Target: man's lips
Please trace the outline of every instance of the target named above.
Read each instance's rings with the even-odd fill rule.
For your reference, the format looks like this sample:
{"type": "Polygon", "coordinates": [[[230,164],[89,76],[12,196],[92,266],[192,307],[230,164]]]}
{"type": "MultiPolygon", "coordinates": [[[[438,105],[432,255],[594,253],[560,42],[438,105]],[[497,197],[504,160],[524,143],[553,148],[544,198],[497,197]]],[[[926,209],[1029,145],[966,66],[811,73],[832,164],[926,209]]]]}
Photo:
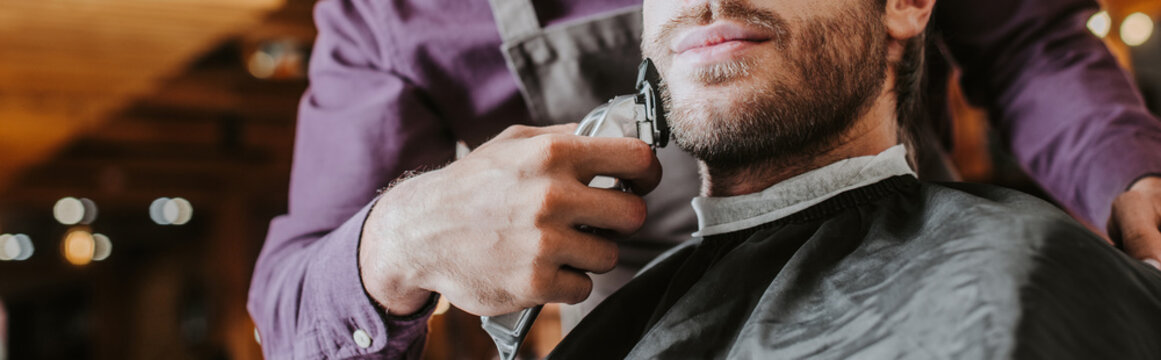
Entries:
{"type": "Polygon", "coordinates": [[[771,34],[730,22],[717,22],[710,25],[691,28],[678,34],[671,43],[670,49],[676,54],[680,54],[692,50],[712,47],[733,42],[742,42],[757,43],[767,41],[773,38],[771,34]]]}

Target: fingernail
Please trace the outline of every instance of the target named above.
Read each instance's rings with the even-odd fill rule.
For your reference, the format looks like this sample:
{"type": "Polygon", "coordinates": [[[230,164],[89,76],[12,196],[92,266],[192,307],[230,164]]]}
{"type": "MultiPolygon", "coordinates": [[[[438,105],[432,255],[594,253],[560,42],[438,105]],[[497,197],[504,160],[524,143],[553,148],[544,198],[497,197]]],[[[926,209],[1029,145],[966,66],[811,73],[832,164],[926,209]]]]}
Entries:
{"type": "Polygon", "coordinates": [[[1158,261],[1154,259],[1144,259],[1143,262],[1156,268],[1161,271],[1161,262],[1158,261]]]}

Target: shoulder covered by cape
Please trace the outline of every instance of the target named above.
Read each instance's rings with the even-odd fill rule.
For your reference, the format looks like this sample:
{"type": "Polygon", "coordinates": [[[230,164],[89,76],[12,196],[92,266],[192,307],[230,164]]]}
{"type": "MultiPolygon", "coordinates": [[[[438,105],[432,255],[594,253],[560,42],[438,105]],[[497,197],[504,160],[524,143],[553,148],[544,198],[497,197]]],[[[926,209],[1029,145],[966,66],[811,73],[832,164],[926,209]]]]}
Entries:
{"type": "Polygon", "coordinates": [[[1013,358],[1056,359],[1118,358],[1161,359],[1161,272],[1124,255],[1044,201],[1013,191],[985,185],[923,183],[902,175],[842,194],[794,215],[756,228],[691,240],[666,255],[598,307],[560,343],[550,358],[693,358],[930,359],[934,358],[987,359],[1013,358]]]}

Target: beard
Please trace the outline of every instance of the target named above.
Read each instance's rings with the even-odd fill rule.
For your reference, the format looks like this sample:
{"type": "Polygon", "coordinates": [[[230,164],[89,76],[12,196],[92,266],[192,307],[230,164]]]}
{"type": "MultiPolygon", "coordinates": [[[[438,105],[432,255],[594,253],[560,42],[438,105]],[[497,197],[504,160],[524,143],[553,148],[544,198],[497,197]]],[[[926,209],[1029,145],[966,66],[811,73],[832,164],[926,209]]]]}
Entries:
{"type": "Polygon", "coordinates": [[[768,65],[772,60],[750,55],[699,67],[681,76],[691,84],[686,88],[676,89],[663,82],[662,94],[675,143],[711,168],[727,170],[743,168],[757,164],[774,165],[826,152],[842,142],[842,136],[873,103],[882,88],[886,74],[886,34],[880,13],[867,0],[834,16],[807,20],[795,35],[780,16],[768,11],[753,8],[738,0],[724,0],[682,14],[664,26],[655,40],[646,42],[642,52],[656,61],[665,79],[678,75],[667,73],[671,57],[667,46],[675,29],[687,24],[707,24],[719,19],[728,19],[776,34],[771,40],[785,67],[778,69],[768,65]],[[729,97],[712,96],[723,87],[729,92],[729,97]]]}

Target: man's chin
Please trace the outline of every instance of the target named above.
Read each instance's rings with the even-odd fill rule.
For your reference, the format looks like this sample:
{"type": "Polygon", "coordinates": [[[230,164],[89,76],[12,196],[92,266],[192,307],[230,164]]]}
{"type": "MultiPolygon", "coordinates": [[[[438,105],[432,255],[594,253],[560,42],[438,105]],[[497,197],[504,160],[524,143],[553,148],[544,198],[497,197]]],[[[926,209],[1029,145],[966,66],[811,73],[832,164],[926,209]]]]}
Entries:
{"type": "Polygon", "coordinates": [[[745,120],[750,116],[740,109],[747,109],[735,99],[725,96],[714,96],[715,94],[707,94],[703,97],[684,101],[682,105],[671,109],[670,125],[674,127],[675,137],[684,138],[689,142],[703,144],[712,139],[716,139],[726,132],[739,127],[738,122],[745,120]]]}

